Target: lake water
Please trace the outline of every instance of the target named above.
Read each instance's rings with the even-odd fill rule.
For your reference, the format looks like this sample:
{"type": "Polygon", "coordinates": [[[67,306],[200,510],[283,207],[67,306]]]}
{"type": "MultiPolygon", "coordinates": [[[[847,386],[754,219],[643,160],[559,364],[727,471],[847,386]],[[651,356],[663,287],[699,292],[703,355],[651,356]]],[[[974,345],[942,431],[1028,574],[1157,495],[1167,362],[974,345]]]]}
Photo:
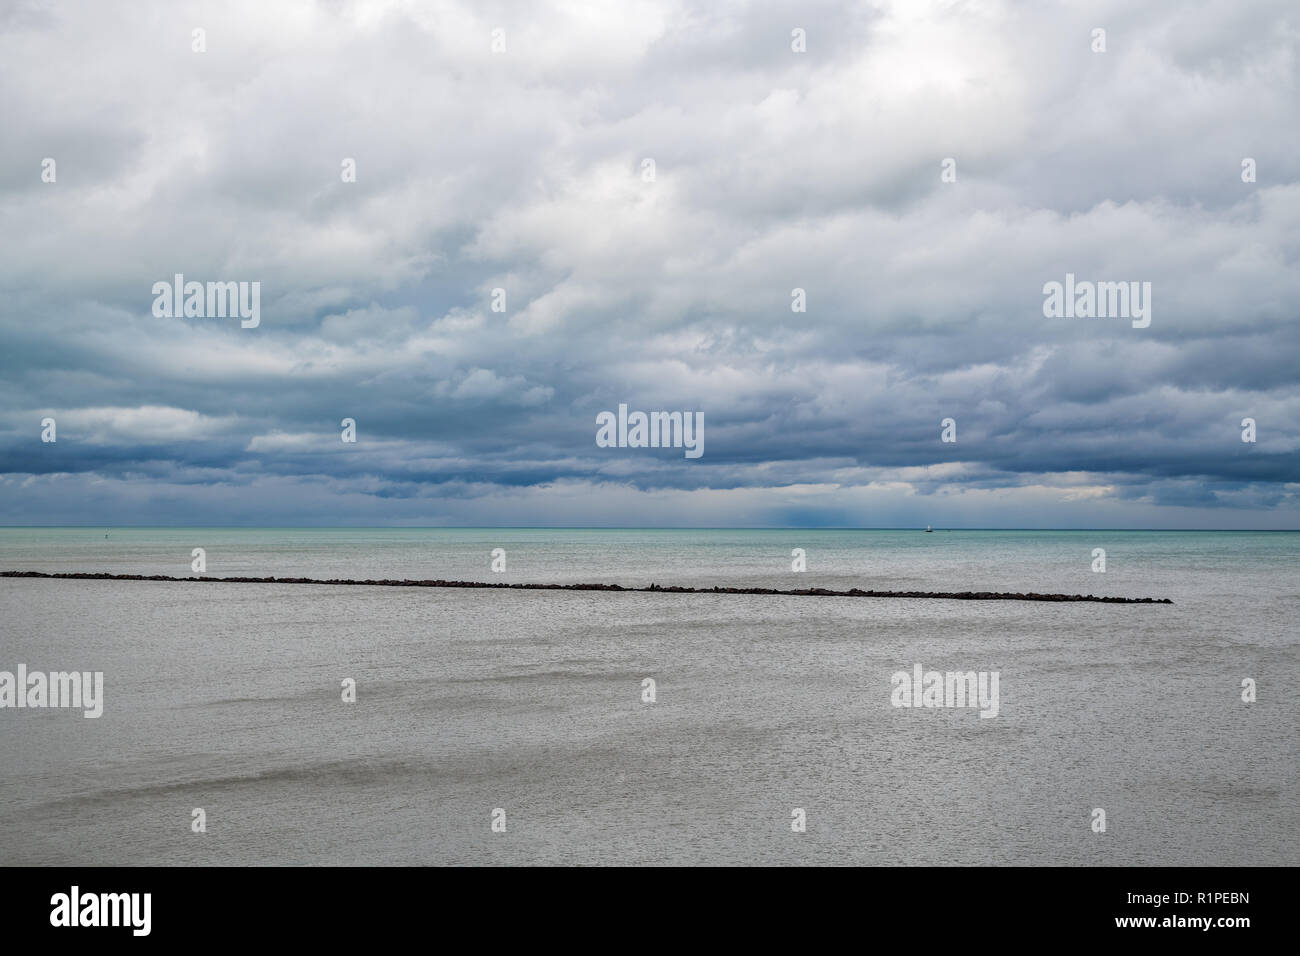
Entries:
{"type": "Polygon", "coordinates": [[[340,864],[437,863],[1286,864],[1300,864],[1300,651],[1300,533],[406,529],[46,529],[0,528],[0,569],[190,575],[192,548],[206,549],[207,574],[886,589],[1043,591],[1172,598],[1173,606],[658,594],[0,579],[0,670],[103,671],[105,704],[98,720],[72,710],[0,709],[0,864],[340,864]],[[891,675],[919,664],[940,671],[999,672],[999,716],[983,720],[975,709],[891,707],[891,675]],[[791,572],[793,548],[805,549],[807,573],[791,572]],[[1257,681],[1257,702],[1241,701],[1243,678],[1257,681]],[[341,701],[341,680],[356,680],[356,703],[341,701]],[[205,810],[207,833],[191,832],[193,809],[205,810]],[[1106,573],[1092,572],[1094,547],[1106,549],[1106,573]],[[1106,810],[1106,833],[1092,832],[1093,808],[1106,810]],[[492,549],[505,549],[506,572],[491,571],[492,549]],[[790,829],[794,809],[805,811],[806,833],[790,829]],[[655,680],[655,703],[642,701],[644,678],[655,680]],[[505,833],[490,828],[495,808],[505,810],[505,833]]]}

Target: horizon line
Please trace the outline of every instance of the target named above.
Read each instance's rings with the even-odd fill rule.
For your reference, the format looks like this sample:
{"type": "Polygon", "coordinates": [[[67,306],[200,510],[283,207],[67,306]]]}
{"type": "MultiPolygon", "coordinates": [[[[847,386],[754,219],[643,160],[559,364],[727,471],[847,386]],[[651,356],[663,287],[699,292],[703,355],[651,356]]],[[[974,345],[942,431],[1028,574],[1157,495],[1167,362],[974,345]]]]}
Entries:
{"type": "MultiPolygon", "coordinates": [[[[122,525],[84,524],[78,525],[0,524],[0,530],[72,530],[93,529],[120,530],[331,530],[436,531],[481,530],[574,531],[900,531],[925,531],[920,525],[888,526],[787,526],[765,525],[739,526],[548,526],[526,525],[337,525],[122,525]]],[[[979,531],[1060,532],[1076,531],[1085,532],[1211,533],[1297,533],[1300,528],[1125,528],[1100,526],[1094,527],[932,527],[933,532],[979,531]]]]}

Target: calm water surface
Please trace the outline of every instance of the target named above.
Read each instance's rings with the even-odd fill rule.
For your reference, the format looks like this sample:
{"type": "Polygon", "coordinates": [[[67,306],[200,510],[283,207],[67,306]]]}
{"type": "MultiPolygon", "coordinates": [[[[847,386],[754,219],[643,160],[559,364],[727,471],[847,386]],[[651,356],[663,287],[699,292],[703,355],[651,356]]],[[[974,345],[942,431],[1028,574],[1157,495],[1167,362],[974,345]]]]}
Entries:
{"type": "Polygon", "coordinates": [[[1173,598],[1174,606],[787,598],[760,596],[518,592],[0,579],[0,670],[103,670],[106,705],[97,721],[68,710],[0,710],[0,864],[433,863],[1300,864],[1297,622],[1300,618],[1300,534],[1111,532],[116,529],[0,529],[0,569],[189,575],[192,548],[205,548],[209,575],[446,578],[521,581],[1051,591],[1173,598]],[[999,670],[1001,715],[981,720],[974,710],[909,710],[890,707],[890,674],[918,662],[937,670],[999,670]],[[808,573],[791,573],[791,549],[806,549],[808,573]],[[1092,808],[1106,808],[1108,832],[1090,832],[1092,808]],[[1241,703],[1241,680],[1258,681],[1258,702],[1241,703]],[[357,703],[340,702],[342,679],[357,680],[357,703]],[[806,809],[807,833],[790,832],[793,807],[806,809]],[[194,807],[207,811],[208,833],[190,832],[194,807]],[[491,549],[506,549],[507,572],[491,573],[491,549]],[[657,703],[641,703],[643,678],[657,681],[657,703]],[[490,815],[505,807],[508,832],[491,833],[490,815]],[[1106,574],[1090,571],[1095,547],[1106,549],[1106,574]]]}

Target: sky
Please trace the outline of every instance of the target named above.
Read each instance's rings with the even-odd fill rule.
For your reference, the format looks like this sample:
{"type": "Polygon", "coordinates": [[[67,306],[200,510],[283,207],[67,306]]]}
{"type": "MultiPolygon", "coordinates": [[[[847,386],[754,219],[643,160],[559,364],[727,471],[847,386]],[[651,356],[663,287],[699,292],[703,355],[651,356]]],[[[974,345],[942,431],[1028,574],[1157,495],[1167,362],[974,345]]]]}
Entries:
{"type": "Polygon", "coordinates": [[[0,524],[763,527],[1300,528],[1300,7],[1291,0],[1187,2],[545,2],[6,2],[0,21],[0,524]],[[705,451],[597,445],[597,415],[619,408],[703,414],[705,451]],[[157,316],[154,284],[187,281],[260,283],[259,319],[157,316]],[[1044,285],[1077,281],[1149,283],[1149,325],[1124,316],[1046,316],[1044,285]]]}

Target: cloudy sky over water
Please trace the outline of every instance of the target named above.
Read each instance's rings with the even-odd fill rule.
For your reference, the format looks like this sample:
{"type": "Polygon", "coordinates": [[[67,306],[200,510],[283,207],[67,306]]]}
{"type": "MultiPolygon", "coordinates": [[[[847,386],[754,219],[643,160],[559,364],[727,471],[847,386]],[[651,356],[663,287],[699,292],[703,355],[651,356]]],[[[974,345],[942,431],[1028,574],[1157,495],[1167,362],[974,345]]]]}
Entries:
{"type": "Polygon", "coordinates": [[[1144,3],[637,3],[245,2],[7,3],[0,20],[0,524],[282,524],[1300,528],[1300,8],[1292,0],[1144,3]],[[596,447],[596,414],[618,408],[704,412],[704,451],[596,447]],[[1045,317],[1043,286],[1070,273],[1082,280],[1151,282],[1151,319],[1045,317]],[[153,284],[185,279],[260,282],[260,320],[155,317],[153,284]],[[341,419],[356,419],[357,443],[340,441],[341,419]],[[57,420],[57,442],[40,441],[44,417],[57,420]],[[1257,420],[1257,442],[1241,441],[1243,417],[1257,420]],[[791,312],[792,289],[806,290],[807,312],[791,312]],[[946,417],[956,419],[957,442],[939,440],[946,417]],[[793,29],[806,30],[806,53],[791,51],[793,29]],[[506,290],[505,312],[491,311],[493,288],[506,290]],[[1242,182],[1242,159],[1255,160],[1256,182],[1242,182]],[[944,159],[955,159],[956,183],[941,180],[944,159]],[[55,159],[56,181],[42,181],[43,159],[55,159]]]}

